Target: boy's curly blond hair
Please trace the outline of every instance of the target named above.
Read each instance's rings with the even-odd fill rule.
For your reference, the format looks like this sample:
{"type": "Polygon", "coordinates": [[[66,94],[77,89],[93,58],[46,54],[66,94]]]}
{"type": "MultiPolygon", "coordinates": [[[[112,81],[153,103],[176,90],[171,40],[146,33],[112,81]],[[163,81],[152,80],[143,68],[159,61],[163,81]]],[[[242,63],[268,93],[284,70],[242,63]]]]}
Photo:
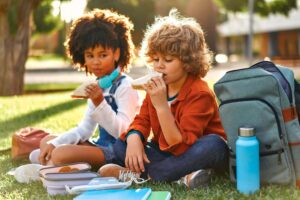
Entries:
{"type": "Polygon", "coordinates": [[[160,53],[166,55],[170,55],[174,56],[178,58],[182,61],[187,72],[192,75],[203,78],[207,73],[211,66],[212,54],[208,48],[206,44],[203,31],[200,25],[192,18],[187,18],[180,16],[176,9],[172,9],[169,14],[169,16],[156,18],[154,24],[148,26],[142,44],[140,54],[147,62],[151,64],[153,55],[156,53],[160,53]]]}

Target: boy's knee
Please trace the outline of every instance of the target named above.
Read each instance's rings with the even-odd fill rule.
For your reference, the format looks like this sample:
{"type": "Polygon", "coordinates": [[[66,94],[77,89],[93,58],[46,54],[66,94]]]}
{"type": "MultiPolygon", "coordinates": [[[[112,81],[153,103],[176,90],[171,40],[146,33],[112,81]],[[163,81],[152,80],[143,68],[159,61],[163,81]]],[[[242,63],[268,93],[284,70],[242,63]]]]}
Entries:
{"type": "Polygon", "coordinates": [[[216,134],[210,134],[205,137],[207,138],[209,145],[210,143],[212,147],[216,148],[227,149],[227,144],[225,140],[223,138],[216,134]]]}

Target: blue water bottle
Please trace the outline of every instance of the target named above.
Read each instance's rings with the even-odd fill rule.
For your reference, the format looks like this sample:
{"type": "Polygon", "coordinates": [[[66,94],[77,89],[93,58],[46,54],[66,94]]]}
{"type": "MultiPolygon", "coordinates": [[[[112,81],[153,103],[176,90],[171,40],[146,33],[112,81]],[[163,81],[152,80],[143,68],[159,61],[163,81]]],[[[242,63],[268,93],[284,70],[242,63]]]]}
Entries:
{"type": "Polygon", "coordinates": [[[248,195],[253,193],[259,189],[260,185],[260,181],[259,160],[259,143],[254,133],[254,128],[239,128],[239,136],[236,142],[236,158],[237,180],[237,187],[238,191],[244,194],[248,195]]]}

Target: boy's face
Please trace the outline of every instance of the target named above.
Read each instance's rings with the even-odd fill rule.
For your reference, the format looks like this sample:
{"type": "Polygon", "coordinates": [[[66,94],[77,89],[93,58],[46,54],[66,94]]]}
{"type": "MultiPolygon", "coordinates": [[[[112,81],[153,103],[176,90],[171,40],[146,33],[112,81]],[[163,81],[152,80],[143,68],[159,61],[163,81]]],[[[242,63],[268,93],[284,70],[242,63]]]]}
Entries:
{"type": "Polygon", "coordinates": [[[183,82],[187,76],[187,73],[184,68],[184,64],[177,57],[169,55],[159,53],[155,53],[152,57],[153,66],[154,70],[163,74],[163,79],[165,83],[169,85],[183,82]]]}
{"type": "Polygon", "coordinates": [[[120,51],[119,48],[115,50],[111,48],[104,48],[100,45],[94,48],[90,48],[85,50],[84,53],[85,64],[87,65],[88,71],[92,73],[97,77],[102,77],[106,75],[109,75],[115,68],[115,61],[118,61],[120,55],[120,51]]]}

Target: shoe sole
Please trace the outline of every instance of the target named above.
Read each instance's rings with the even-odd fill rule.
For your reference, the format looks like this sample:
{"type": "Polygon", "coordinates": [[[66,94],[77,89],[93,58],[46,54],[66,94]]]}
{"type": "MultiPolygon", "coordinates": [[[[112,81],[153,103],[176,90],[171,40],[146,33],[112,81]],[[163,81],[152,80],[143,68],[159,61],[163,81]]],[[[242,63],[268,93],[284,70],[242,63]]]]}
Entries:
{"type": "Polygon", "coordinates": [[[190,182],[189,185],[189,189],[194,189],[200,187],[207,187],[211,180],[211,178],[213,174],[213,170],[209,169],[207,170],[202,170],[198,172],[190,182]]]}

